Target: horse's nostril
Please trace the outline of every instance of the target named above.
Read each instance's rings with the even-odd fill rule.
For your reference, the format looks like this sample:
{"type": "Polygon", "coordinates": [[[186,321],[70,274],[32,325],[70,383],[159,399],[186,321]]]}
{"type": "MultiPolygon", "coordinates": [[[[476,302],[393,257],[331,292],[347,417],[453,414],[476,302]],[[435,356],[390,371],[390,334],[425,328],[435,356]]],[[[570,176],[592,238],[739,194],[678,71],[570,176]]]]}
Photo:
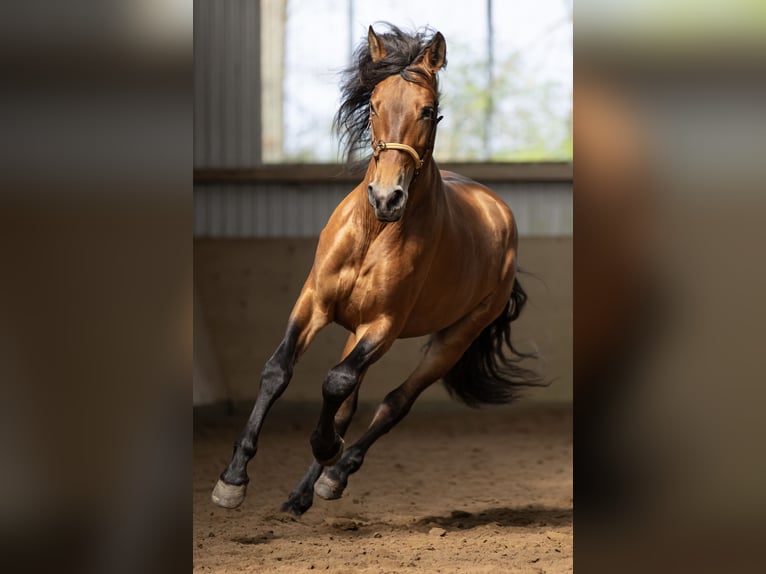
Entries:
{"type": "Polygon", "coordinates": [[[404,195],[403,190],[399,189],[395,189],[387,201],[387,207],[392,210],[400,207],[403,202],[404,195]]]}

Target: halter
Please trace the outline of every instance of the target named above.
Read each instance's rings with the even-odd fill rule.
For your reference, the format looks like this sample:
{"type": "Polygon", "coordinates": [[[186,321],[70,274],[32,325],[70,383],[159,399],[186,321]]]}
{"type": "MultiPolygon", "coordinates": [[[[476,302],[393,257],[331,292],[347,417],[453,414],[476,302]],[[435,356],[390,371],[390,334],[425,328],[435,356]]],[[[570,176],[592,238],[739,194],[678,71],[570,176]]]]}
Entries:
{"type": "Polygon", "coordinates": [[[382,151],[389,150],[398,150],[406,152],[412,157],[415,162],[416,168],[414,176],[416,177],[420,172],[433,148],[435,138],[436,126],[444,117],[440,116],[433,121],[429,135],[427,145],[422,158],[420,156],[414,148],[406,144],[386,142],[381,140],[377,140],[374,134],[372,122],[372,116],[370,116],[368,123],[371,135],[373,152],[373,155],[376,159],[382,151]]]}

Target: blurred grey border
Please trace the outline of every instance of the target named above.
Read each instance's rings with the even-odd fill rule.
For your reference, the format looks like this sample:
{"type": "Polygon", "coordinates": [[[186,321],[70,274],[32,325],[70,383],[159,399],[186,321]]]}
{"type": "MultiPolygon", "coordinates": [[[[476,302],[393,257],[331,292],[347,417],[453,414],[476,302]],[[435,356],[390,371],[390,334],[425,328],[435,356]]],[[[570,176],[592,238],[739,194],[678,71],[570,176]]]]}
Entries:
{"type": "Polygon", "coordinates": [[[766,15],[758,4],[745,2],[630,2],[609,5],[578,1],[575,7],[575,367],[575,488],[577,536],[576,566],[586,572],[682,572],[761,571],[764,566],[760,545],[766,524],[766,465],[763,453],[766,356],[763,352],[766,274],[763,269],[766,103],[766,15]]]}
{"type": "Polygon", "coordinates": [[[0,117],[0,331],[2,366],[0,412],[0,532],[3,541],[1,571],[156,572],[191,571],[191,513],[192,197],[192,4],[175,1],[32,2],[5,2],[0,9],[0,59],[2,66],[0,117]]]}

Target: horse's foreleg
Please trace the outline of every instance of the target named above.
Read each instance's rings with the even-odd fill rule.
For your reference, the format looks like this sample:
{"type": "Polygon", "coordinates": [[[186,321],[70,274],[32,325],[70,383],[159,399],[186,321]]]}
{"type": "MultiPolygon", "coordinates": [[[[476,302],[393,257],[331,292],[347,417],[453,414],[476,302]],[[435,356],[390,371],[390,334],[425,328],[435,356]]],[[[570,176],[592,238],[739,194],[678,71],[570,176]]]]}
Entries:
{"type": "MultiPolygon", "coordinates": [[[[314,459],[302,479],[291,492],[287,500],[281,507],[281,511],[298,516],[306,512],[313,504],[314,484],[322,472],[323,467],[314,459]]],[[[352,394],[344,401],[335,417],[335,429],[342,438],[344,436],[356,410],[359,390],[363,373],[352,394]]],[[[351,334],[346,343],[341,359],[345,359],[355,346],[356,340],[355,334],[351,334]]]]}
{"type": "Polygon", "coordinates": [[[359,440],[347,449],[337,464],[331,467],[326,467],[316,483],[314,489],[316,494],[328,500],[339,498],[346,486],[350,475],[359,470],[370,447],[382,436],[388,432],[405,417],[419,395],[432,384],[444,376],[460,358],[480,332],[499,312],[498,306],[485,303],[451,327],[433,336],[422,360],[405,382],[387,395],[378,408],[369,427],[359,440]]]}
{"type": "Polygon", "coordinates": [[[388,350],[397,336],[389,320],[384,319],[356,331],[357,342],[346,358],[329,371],[322,388],[323,403],[317,426],[311,437],[312,451],[317,462],[323,466],[333,465],[339,459],[343,451],[343,439],[336,429],[336,417],[342,404],[354,393],[368,367],[388,350]]]}
{"type": "Polygon", "coordinates": [[[212,501],[219,506],[226,508],[235,508],[244,500],[249,480],[246,467],[256,453],[258,438],[265,418],[271,406],[287,387],[290,381],[295,362],[309,344],[317,332],[328,323],[326,319],[321,313],[314,312],[310,296],[304,292],[298,300],[289,321],[285,336],[272,356],[266,363],[261,374],[260,385],[256,401],[245,427],[235,444],[232,459],[221,475],[212,493],[212,501]]]}

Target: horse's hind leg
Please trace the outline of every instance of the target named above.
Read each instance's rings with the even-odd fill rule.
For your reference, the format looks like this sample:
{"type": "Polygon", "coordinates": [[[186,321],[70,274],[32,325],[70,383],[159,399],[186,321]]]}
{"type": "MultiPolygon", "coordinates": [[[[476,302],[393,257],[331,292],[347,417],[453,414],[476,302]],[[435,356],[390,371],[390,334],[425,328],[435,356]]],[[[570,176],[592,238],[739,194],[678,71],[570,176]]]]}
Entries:
{"type": "MultiPolygon", "coordinates": [[[[281,507],[281,511],[298,516],[306,512],[312,506],[314,493],[314,484],[320,475],[324,467],[317,462],[313,460],[302,479],[291,492],[288,498],[281,507]]],[[[356,410],[359,390],[361,383],[361,377],[351,395],[344,401],[335,417],[335,429],[342,438],[344,436],[356,410]]],[[[354,348],[356,340],[355,334],[351,334],[348,339],[342,355],[343,360],[354,348]]]]}
{"type": "Polygon", "coordinates": [[[265,365],[262,372],[258,396],[246,425],[234,446],[233,456],[227,467],[222,473],[212,492],[211,499],[216,505],[226,508],[235,508],[244,500],[249,480],[246,467],[256,453],[259,434],[268,411],[279,396],[283,393],[290,381],[296,360],[309,344],[317,332],[328,323],[325,316],[319,313],[314,313],[311,298],[303,292],[297,301],[289,322],[285,335],[277,349],[265,365]]]}
{"type": "Polygon", "coordinates": [[[405,382],[387,395],[378,408],[368,429],[359,440],[347,449],[337,464],[326,468],[317,480],[314,487],[315,493],[325,499],[336,499],[340,497],[347,484],[349,476],[360,469],[367,452],[374,442],[390,430],[406,416],[417,397],[429,386],[444,376],[460,358],[474,340],[481,332],[500,312],[507,299],[496,298],[491,301],[486,301],[454,325],[433,336],[422,360],[405,382]]]}

